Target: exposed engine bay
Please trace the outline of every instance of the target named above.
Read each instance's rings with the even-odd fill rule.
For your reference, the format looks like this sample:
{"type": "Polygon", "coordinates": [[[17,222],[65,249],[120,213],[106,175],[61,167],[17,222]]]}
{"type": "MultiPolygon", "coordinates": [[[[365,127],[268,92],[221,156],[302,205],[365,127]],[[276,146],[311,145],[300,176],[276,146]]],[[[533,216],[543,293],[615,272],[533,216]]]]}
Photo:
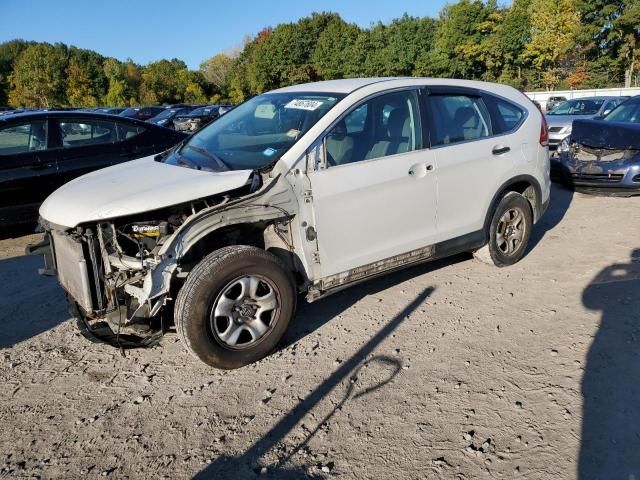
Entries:
{"type": "MultiPolygon", "coordinates": [[[[153,272],[164,260],[171,259],[172,255],[161,255],[162,248],[178,231],[183,224],[203,212],[211,211],[223,206],[232,200],[247,196],[260,188],[263,179],[256,172],[246,186],[224,194],[180,205],[113,220],[83,225],[64,231],[45,225],[51,246],[52,254],[46,263],[50,273],[55,273],[69,296],[74,314],[85,336],[123,348],[156,344],[171,323],[171,309],[161,308],[172,300],[171,294],[152,297],[153,272]]],[[[192,266],[186,256],[172,272],[178,277],[185,277],[192,266]]],[[[230,238],[225,242],[232,243],[234,239],[230,238]]]]}

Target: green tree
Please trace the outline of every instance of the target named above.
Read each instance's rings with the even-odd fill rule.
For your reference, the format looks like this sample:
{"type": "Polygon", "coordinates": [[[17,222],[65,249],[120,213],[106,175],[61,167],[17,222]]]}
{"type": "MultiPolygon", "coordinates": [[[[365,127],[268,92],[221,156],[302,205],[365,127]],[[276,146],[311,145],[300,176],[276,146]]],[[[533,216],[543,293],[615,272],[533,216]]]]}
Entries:
{"type": "Polygon", "coordinates": [[[29,46],[22,51],[17,58],[10,79],[12,85],[9,95],[9,104],[16,106],[47,107],[67,104],[65,92],[66,79],[65,75],[67,59],[64,49],[48,44],[37,44],[29,46]]]}
{"type": "Polygon", "coordinates": [[[200,66],[200,70],[205,79],[216,87],[218,91],[224,91],[227,87],[234,64],[234,59],[225,54],[218,54],[203,62],[200,66]]]}
{"type": "Polygon", "coordinates": [[[8,102],[10,83],[9,78],[14,68],[15,62],[20,53],[30,45],[34,44],[34,42],[27,42],[23,40],[17,39],[0,44],[0,106],[6,105],[8,102]]]}
{"type": "Polygon", "coordinates": [[[149,64],[142,73],[141,94],[141,101],[146,104],[167,103],[177,103],[182,101],[185,90],[189,81],[186,64],[183,61],[176,59],[169,60],[162,60],[149,64]]]}
{"type": "Polygon", "coordinates": [[[486,4],[480,0],[461,0],[457,3],[445,6],[440,15],[440,19],[432,49],[423,52],[418,59],[416,69],[419,74],[436,76],[481,79],[486,71],[486,64],[482,61],[484,40],[488,35],[486,23],[497,10],[495,2],[491,1],[486,4]]]}
{"type": "Polygon", "coordinates": [[[69,104],[73,106],[82,107],[98,106],[98,98],[92,84],[90,76],[87,70],[87,64],[83,64],[73,57],[69,62],[67,69],[67,82],[66,93],[69,104]]]}
{"type": "Polygon", "coordinates": [[[531,40],[526,46],[522,57],[531,62],[533,68],[537,71],[544,86],[549,89],[556,87],[571,67],[571,63],[575,50],[579,25],[579,13],[574,0],[532,0],[530,17],[531,21],[531,40]]]}

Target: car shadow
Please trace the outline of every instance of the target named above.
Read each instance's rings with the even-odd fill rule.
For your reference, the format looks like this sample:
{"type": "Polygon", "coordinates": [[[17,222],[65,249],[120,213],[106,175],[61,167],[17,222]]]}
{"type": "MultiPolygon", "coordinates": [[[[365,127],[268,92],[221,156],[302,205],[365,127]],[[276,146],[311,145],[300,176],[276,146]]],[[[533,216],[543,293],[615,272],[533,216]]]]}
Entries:
{"type": "Polygon", "coordinates": [[[394,286],[417,277],[450,265],[473,259],[471,253],[465,253],[418,265],[374,278],[309,304],[301,295],[298,300],[298,306],[296,314],[285,336],[278,346],[278,350],[286,349],[333,319],[366,296],[374,295],[394,286]]]}
{"type": "Polygon", "coordinates": [[[0,348],[7,348],[44,332],[60,324],[69,318],[65,297],[55,278],[39,276],[37,268],[42,267],[42,256],[21,256],[0,260],[0,288],[2,292],[0,296],[0,348]]]}
{"type": "Polygon", "coordinates": [[[582,429],[578,471],[580,480],[603,479],[640,479],[640,248],[632,252],[629,263],[610,265],[597,274],[583,292],[582,301],[586,308],[603,312],[600,325],[588,351],[582,383],[583,406],[582,429]]]}
{"type": "Polygon", "coordinates": [[[561,222],[569,208],[574,196],[573,190],[564,187],[556,183],[552,183],[551,190],[550,204],[546,212],[533,229],[527,250],[527,254],[533,251],[543,238],[561,222]]]}
{"type": "MultiPolygon", "coordinates": [[[[344,406],[349,399],[365,396],[383,387],[392,381],[401,370],[402,366],[397,358],[380,355],[367,359],[383,341],[393,333],[415,310],[419,308],[434,291],[434,287],[428,287],[377,331],[360,349],[342,363],[332,374],[313,390],[292,409],[281,417],[274,426],[240,455],[235,457],[227,456],[220,457],[193,477],[197,479],[249,478],[261,472],[260,459],[277,445],[278,451],[278,459],[275,465],[268,465],[266,473],[268,477],[280,479],[306,478],[310,475],[309,471],[286,465],[290,459],[305,447],[322,426],[326,426],[329,422],[344,406]],[[307,433],[302,441],[293,446],[283,445],[282,441],[312,409],[348,378],[349,382],[341,398],[315,428],[307,433]],[[359,385],[358,373],[364,366],[383,369],[382,373],[371,377],[379,379],[375,385],[359,385]]],[[[312,478],[323,478],[319,474],[312,478]]]]}

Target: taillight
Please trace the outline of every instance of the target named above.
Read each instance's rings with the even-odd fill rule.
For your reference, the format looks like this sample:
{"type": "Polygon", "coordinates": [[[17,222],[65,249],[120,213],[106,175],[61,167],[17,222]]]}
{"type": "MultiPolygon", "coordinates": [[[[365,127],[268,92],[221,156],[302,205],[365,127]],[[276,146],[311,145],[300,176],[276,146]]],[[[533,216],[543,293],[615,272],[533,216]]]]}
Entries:
{"type": "Polygon", "coordinates": [[[539,141],[542,146],[544,147],[548,146],[549,135],[548,130],[548,126],[544,115],[542,115],[542,120],[541,124],[540,137],[539,141]]]}

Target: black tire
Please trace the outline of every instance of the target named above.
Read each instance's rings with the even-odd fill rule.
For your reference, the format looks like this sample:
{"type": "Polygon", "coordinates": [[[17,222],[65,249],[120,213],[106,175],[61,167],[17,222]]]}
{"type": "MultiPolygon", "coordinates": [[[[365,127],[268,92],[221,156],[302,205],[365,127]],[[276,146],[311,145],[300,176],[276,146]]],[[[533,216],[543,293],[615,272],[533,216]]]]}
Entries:
{"type": "Polygon", "coordinates": [[[525,254],[530,237],[533,224],[533,219],[531,206],[528,200],[523,196],[516,192],[506,192],[499,201],[489,226],[488,236],[489,238],[488,244],[483,247],[474,253],[475,259],[501,267],[509,266],[518,262],[525,254]],[[522,215],[522,221],[523,231],[515,234],[521,237],[517,242],[517,246],[515,248],[504,239],[504,232],[499,231],[505,226],[504,217],[513,211],[522,215]]]}
{"type": "MultiPolygon", "coordinates": [[[[229,246],[213,252],[198,263],[188,276],[177,297],[175,309],[175,322],[177,332],[188,351],[210,366],[223,369],[235,369],[257,361],[271,352],[282,338],[295,311],[296,295],[295,287],[291,274],[277,257],[261,249],[245,246],[229,246]],[[266,331],[258,340],[252,340],[244,346],[229,346],[218,332],[220,318],[214,316],[217,307],[222,301],[221,296],[236,288],[234,282],[240,284],[246,277],[262,282],[260,287],[274,294],[277,299],[278,308],[273,308],[266,331]]],[[[221,318],[228,323],[228,328],[243,329],[242,319],[234,321],[230,315],[221,318]]],[[[241,317],[254,322],[260,319],[260,313],[254,310],[254,317],[241,317]]],[[[225,295],[225,301],[243,302],[242,297],[236,300],[230,300],[225,295]]],[[[240,336],[247,334],[251,339],[255,336],[250,332],[241,332],[240,336]]],[[[244,284],[238,287],[244,292],[244,284]]],[[[241,309],[243,304],[232,308],[241,309]]],[[[240,317],[239,313],[234,311],[234,315],[240,317]]]]}

